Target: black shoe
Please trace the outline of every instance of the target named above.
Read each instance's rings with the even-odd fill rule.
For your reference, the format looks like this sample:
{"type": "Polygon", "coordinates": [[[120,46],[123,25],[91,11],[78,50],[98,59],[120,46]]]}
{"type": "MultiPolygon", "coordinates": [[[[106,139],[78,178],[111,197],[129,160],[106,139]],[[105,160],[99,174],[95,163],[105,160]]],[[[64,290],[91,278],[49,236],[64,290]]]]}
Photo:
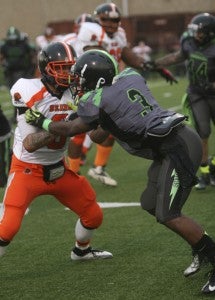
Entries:
{"type": "Polygon", "coordinates": [[[210,277],[206,284],[203,287],[201,291],[203,292],[201,293],[208,294],[215,294],[215,270],[214,268],[211,272],[210,277]]]}

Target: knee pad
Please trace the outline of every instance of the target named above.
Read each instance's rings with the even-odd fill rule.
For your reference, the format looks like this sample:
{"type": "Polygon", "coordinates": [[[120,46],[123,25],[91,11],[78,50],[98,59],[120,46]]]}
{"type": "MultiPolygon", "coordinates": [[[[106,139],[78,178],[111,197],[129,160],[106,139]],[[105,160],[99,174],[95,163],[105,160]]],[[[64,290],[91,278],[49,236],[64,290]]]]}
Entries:
{"type": "Polygon", "coordinates": [[[5,212],[0,224],[0,239],[7,242],[12,240],[19,230],[21,226],[22,219],[25,211],[21,208],[11,206],[7,206],[5,209],[5,212]]]}
{"type": "Polygon", "coordinates": [[[16,234],[19,230],[21,224],[18,222],[10,222],[10,224],[8,224],[8,225],[3,222],[0,227],[0,236],[3,240],[4,241],[8,242],[9,243],[8,241],[11,241],[16,234]]]}
{"type": "Polygon", "coordinates": [[[98,205],[97,202],[94,203],[86,208],[86,213],[82,216],[81,217],[81,222],[85,228],[90,229],[95,229],[99,227],[102,223],[103,219],[103,212],[99,205],[98,205]]]}

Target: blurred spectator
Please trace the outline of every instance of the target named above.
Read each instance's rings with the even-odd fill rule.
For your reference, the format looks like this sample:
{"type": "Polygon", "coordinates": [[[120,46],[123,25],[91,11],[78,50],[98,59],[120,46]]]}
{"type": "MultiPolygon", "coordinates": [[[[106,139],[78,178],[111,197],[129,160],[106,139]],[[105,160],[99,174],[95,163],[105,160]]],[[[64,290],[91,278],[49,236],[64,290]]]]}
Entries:
{"type": "MultiPolygon", "coordinates": [[[[5,81],[9,90],[19,78],[31,78],[34,76],[36,63],[36,52],[35,48],[29,42],[26,34],[22,33],[15,27],[11,26],[7,32],[6,38],[1,42],[0,51],[0,63],[2,64],[5,81]]],[[[15,113],[14,115],[13,121],[15,121],[15,113]]]]}
{"type": "MultiPolygon", "coordinates": [[[[142,58],[143,58],[144,62],[148,62],[152,60],[151,59],[152,48],[145,44],[145,43],[142,39],[141,42],[140,40],[136,46],[132,48],[132,52],[136,54],[138,56],[142,58]]],[[[149,73],[150,72],[146,70],[142,70],[141,73],[144,77],[148,79],[149,73]]]]}
{"type": "Polygon", "coordinates": [[[138,45],[132,48],[132,51],[139,56],[143,58],[145,62],[151,61],[151,56],[152,50],[150,46],[149,48],[148,44],[147,46],[143,40],[142,40],[138,42],[138,45]]]}
{"type": "Polygon", "coordinates": [[[0,187],[4,187],[6,185],[8,172],[10,163],[10,155],[11,157],[10,149],[10,145],[11,129],[8,121],[1,108],[0,106],[0,187]]]}
{"type": "Polygon", "coordinates": [[[46,46],[52,42],[57,42],[59,38],[55,33],[53,28],[49,27],[46,27],[43,34],[36,37],[35,42],[38,51],[39,51],[46,46]]]}

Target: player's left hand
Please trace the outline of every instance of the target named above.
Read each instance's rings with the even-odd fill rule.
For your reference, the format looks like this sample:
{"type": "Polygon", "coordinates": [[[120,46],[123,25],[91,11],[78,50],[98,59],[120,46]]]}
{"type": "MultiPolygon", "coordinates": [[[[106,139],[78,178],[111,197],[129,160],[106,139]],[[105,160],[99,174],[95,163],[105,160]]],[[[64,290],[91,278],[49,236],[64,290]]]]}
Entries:
{"type": "Polygon", "coordinates": [[[41,128],[43,128],[42,126],[45,119],[46,119],[43,114],[38,111],[30,109],[29,109],[25,112],[25,116],[26,122],[30,124],[31,125],[41,128]]]}
{"type": "Polygon", "coordinates": [[[171,84],[175,83],[179,83],[178,82],[174,76],[168,69],[162,68],[157,68],[156,70],[164,79],[171,84]]]}

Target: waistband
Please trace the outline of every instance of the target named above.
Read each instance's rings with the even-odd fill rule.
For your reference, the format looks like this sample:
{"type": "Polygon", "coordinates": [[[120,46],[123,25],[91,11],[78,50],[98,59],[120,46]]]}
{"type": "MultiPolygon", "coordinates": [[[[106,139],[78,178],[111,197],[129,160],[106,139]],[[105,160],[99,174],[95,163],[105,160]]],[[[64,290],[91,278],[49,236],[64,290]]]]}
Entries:
{"type": "MultiPolygon", "coordinates": [[[[38,164],[25,162],[20,160],[13,154],[12,157],[10,172],[13,172],[19,169],[27,169],[34,170],[39,172],[43,172],[43,167],[45,167],[41,164],[38,164]]],[[[65,167],[65,163],[64,159],[62,160],[61,160],[58,162],[62,161],[64,164],[65,167]]],[[[54,163],[47,166],[50,166],[56,164],[56,162],[54,163]]]]}

